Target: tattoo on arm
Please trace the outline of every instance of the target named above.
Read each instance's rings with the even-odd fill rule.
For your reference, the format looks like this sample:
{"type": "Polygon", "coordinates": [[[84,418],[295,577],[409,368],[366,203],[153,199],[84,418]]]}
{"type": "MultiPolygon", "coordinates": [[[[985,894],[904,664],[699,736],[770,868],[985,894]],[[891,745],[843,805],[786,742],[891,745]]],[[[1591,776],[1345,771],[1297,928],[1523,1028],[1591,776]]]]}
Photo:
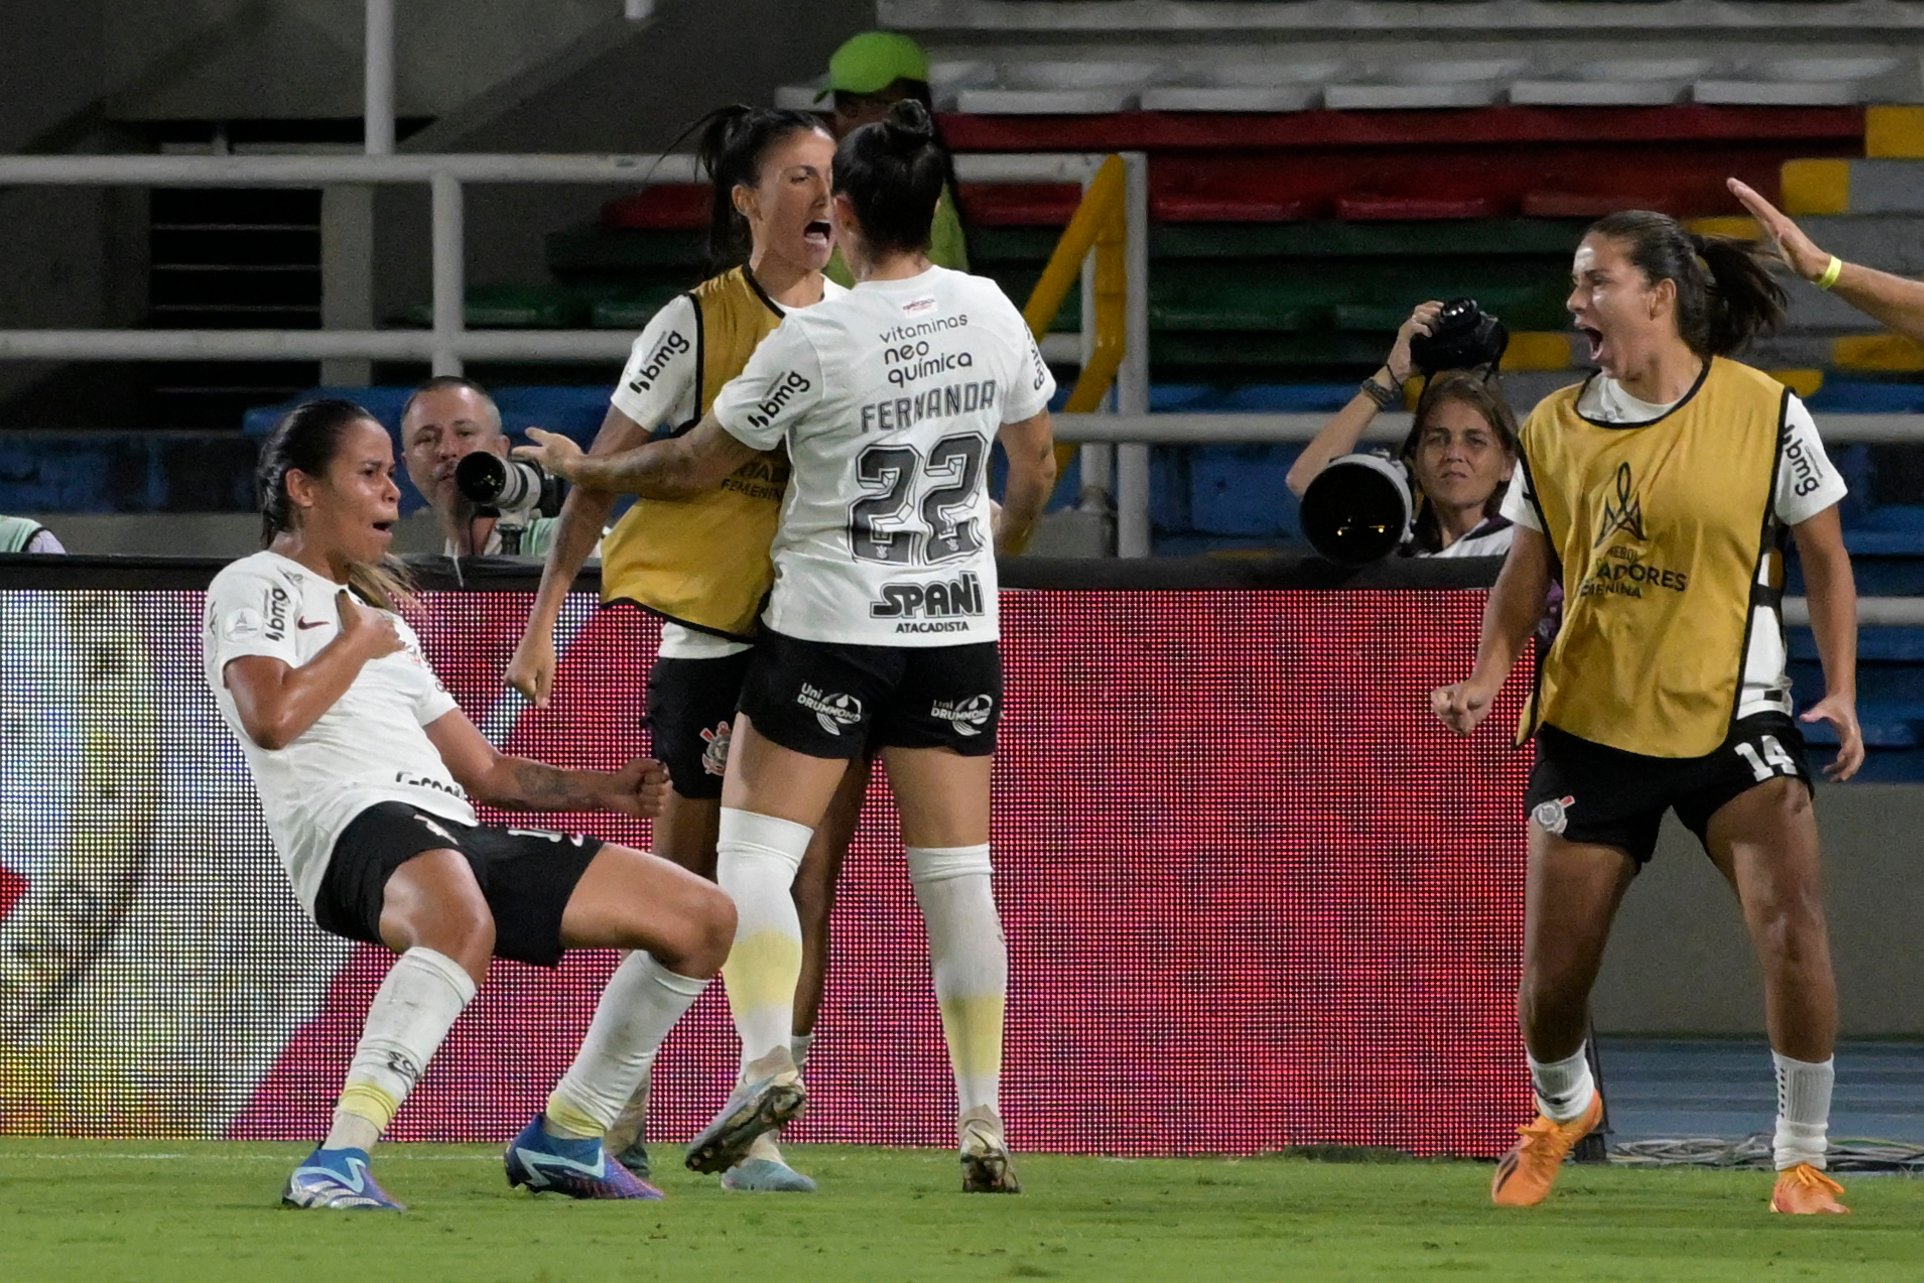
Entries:
{"type": "Polygon", "coordinates": [[[602,807],[601,789],[603,778],[600,772],[562,769],[523,758],[503,758],[498,768],[498,788],[488,802],[504,808],[543,811],[590,810],[602,807]]]}
{"type": "Polygon", "coordinates": [[[692,488],[687,483],[689,452],[681,438],[651,443],[610,456],[585,458],[578,465],[578,483],[587,489],[617,493],[632,493],[645,498],[673,498],[685,496],[692,488]]]}

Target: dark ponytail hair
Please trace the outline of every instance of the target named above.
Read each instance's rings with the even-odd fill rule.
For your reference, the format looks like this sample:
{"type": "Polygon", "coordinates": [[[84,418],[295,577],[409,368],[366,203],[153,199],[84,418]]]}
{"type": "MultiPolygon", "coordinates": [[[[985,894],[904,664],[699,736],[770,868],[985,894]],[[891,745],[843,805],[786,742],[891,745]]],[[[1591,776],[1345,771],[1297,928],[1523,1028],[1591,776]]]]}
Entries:
{"type": "MultiPolygon", "coordinates": [[[[261,545],[268,548],[277,536],[295,527],[295,507],[286,489],[287,474],[296,470],[313,477],[322,477],[339,452],[348,428],[361,420],[379,424],[372,414],[355,403],[340,399],[325,399],[301,403],[278,422],[262,446],[255,476],[263,521],[261,545]]],[[[400,562],[391,558],[378,565],[351,566],[348,585],[374,605],[393,611],[414,605],[411,579],[400,562]]]]}
{"type": "Polygon", "coordinates": [[[910,97],[895,103],[882,121],[853,130],[838,146],[834,163],[834,190],[849,197],[863,237],[872,250],[902,253],[927,249],[933,216],[950,168],[947,156],[936,141],[933,121],[925,106],[910,97]]]}
{"type": "Polygon", "coordinates": [[[1648,210],[1614,212],[1591,225],[1587,232],[1615,240],[1652,285],[1666,278],[1676,283],[1678,334],[1698,356],[1728,356],[1742,350],[1753,338],[1772,332],[1784,321],[1787,295],[1771,274],[1765,252],[1755,243],[1724,236],[1691,233],[1670,216],[1648,210]]]}
{"type": "Polygon", "coordinates": [[[831,136],[820,118],[809,112],[789,109],[751,108],[740,104],[719,108],[696,121],[698,161],[713,185],[708,249],[712,273],[747,262],[753,249],[748,220],[734,207],[732,192],[737,185],[758,187],[765,153],[775,144],[796,131],[812,131],[831,136]]]}

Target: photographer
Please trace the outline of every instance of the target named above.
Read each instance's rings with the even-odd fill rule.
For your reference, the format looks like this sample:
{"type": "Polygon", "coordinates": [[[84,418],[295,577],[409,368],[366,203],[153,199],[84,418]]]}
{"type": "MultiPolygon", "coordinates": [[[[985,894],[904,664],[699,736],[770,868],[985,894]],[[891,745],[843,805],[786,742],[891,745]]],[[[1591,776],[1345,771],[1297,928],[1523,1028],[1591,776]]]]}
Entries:
{"type": "Polygon", "coordinates": [[[436,376],[418,386],[403,408],[401,427],[405,464],[411,482],[424,497],[442,528],[447,556],[503,555],[537,557],[545,555],[557,520],[539,513],[544,500],[551,498],[552,485],[518,486],[507,462],[509,448],[497,406],[487,391],[475,382],[456,376],[436,376]],[[475,464],[456,472],[464,459],[477,453],[496,456],[504,465],[482,492],[501,498],[503,480],[520,503],[479,505],[473,497],[475,464]],[[469,479],[468,494],[463,494],[462,480],[469,479]]]}
{"type": "Polygon", "coordinates": [[[1401,400],[1402,390],[1419,365],[1429,376],[1409,431],[1397,454],[1415,481],[1417,504],[1405,555],[1450,557],[1500,555],[1508,550],[1513,531],[1498,509],[1517,461],[1516,419],[1492,377],[1479,375],[1457,364],[1465,355],[1486,358],[1492,372],[1502,347],[1477,349],[1476,334],[1502,331],[1468,299],[1445,304],[1432,300],[1419,305],[1399,330],[1386,361],[1305,448],[1285,479],[1291,491],[1301,498],[1329,464],[1351,453],[1378,412],[1401,400]],[[1440,340],[1446,331],[1467,333],[1472,341],[1459,346],[1440,340]],[[1424,360],[1412,356],[1413,343],[1424,360]]]}

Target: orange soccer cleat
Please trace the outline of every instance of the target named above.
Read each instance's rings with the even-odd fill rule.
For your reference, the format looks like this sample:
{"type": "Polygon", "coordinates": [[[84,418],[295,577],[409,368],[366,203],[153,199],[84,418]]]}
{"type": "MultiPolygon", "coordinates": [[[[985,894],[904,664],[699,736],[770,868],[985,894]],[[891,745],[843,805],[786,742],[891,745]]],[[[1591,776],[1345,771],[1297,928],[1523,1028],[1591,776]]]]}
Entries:
{"type": "Polygon", "coordinates": [[[1836,1197],[1844,1192],[1843,1187],[1824,1172],[1807,1163],[1800,1163],[1779,1172],[1769,1205],[1771,1212],[1798,1215],[1821,1214],[1843,1215],[1850,1212],[1836,1197]]]}
{"type": "Polygon", "coordinates": [[[1532,1123],[1518,1128],[1519,1142],[1500,1160],[1491,1188],[1493,1202],[1499,1206],[1534,1206],[1543,1201],[1556,1181],[1562,1164],[1574,1146],[1598,1126],[1603,1116],[1602,1095],[1593,1093],[1590,1103],[1578,1119],[1562,1124],[1541,1114],[1532,1123]]]}

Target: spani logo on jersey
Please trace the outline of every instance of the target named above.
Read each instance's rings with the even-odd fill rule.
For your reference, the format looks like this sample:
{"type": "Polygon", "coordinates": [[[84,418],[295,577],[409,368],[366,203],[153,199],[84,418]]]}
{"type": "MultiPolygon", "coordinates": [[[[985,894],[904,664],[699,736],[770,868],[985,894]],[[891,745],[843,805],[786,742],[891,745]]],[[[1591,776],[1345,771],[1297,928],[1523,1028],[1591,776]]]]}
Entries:
{"type": "Polygon", "coordinates": [[[979,578],[974,572],[966,572],[956,579],[925,584],[889,584],[882,587],[880,600],[870,603],[871,618],[900,619],[896,632],[965,631],[968,618],[981,618],[985,612],[984,596],[979,578]]]}
{"type": "Polygon", "coordinates": [[[758,405],[754,411],[747,416],[750,424],[757,428],[766,428],[781,411],[787,405],[798,395],[808,391],[812,385],[806,377],[791,371],[782,378],[768,397],[758,405]]]}
{"type": "Polygon", "coordinates": [[[828,734],[840,737],[841,728],[853,726],[860,722],[863,712],[862,701],[857,697],[844,693],[828,693],[804,681],[795,702],[814,713],[819,723],[828,734]]]}

